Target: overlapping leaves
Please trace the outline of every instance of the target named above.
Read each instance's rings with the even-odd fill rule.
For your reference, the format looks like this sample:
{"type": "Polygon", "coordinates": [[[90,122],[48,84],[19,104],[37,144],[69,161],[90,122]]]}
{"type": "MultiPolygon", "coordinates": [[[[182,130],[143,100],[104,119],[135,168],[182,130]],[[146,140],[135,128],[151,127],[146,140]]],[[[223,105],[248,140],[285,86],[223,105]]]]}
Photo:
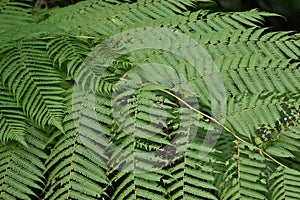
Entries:
{"type": "Polygon", "coordinates": [[[1,2],[0,13],[1,29],[0,82],[0,141],[4,143],[1,147],[0,184],[0,198],[5,199],[206,199],[296,199],[299,195],[299,125],[299,45],[299,35],[292,32],[278,32],[263,26],[264,18],[278,15],[254,10],[243,12],[216,12],[198,9],[202,4],[213,1],[161,0],[118,1],[114,0],[86,1],[67,7],[46,11],[41,22],[35,20],[31,7],[32,1],[20,3],[8,0],[1,2]],[[227,101],[227,118],[222,128],[213,129],[206,136],[210,122],[215,128],[220,126],[210,114],[211,98],[202,77],[197,75],[195,68],[173,53],[150,49],[137,51],[117,59],[108,66],[93,62],[99,50],[95,46],[110,36],[123,31],[143,27],[162,27],[188,35],[200,43],[213,59],[226,89],[227,101]],[[143,75],[143,81],[154,79],[167,82],[167,84],[136,82],[136,75],[143,75]],[[161,69],[153,67],[138,74],[139,67],[155,62],[161,69]],[[202,159],[203,151],[208,154],[202,159]]]}

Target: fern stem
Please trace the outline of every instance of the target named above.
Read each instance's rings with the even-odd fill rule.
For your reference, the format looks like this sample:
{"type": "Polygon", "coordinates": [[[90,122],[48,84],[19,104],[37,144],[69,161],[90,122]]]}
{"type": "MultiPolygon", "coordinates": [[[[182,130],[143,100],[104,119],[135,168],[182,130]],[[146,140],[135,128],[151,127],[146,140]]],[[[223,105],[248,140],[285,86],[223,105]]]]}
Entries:
{"type": "Polygon", "coordinates": [[[159,90],[175,98],[179,101],[181,102],[185,105],[190,109],[203,116],[208,118],[208,119],[212,121],[223,128],[226,131],[232,135],[238,140],[248,145],[248,146],[252,146],[258,151],[266,156],[273,161],[279,165],[284,168],[288,168],[288,167],[280,162],[274,158],[269,154],[262,149],[256,146],[254,146],[250,143],[240,137],[232,131],[227,127],[214,118],[200,111],[193,107],[185,101],[179,97],[172,93],[167,90],[163,89],[161,89],[159,90]]]}

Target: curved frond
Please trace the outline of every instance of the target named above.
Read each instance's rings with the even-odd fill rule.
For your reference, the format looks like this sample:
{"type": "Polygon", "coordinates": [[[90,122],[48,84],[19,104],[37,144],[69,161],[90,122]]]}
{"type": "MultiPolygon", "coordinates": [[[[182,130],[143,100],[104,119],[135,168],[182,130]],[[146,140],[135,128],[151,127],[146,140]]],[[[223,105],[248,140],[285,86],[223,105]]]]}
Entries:
{"type": "Polygon", "coordinates": [[[5,52],[5,58],[1,60],[1,67],[0,69],[2,80],[9,90],[20,104],[27,116],[36,121],[39,126],[43,127],[48,124],[53,125],[62,130],[62,117],[64,110],[63,102],[64,100],[63,96],[64,90],[59,86],[63,81],[63,75],[54,69],[51,61],[47,58],[47,54],[45,50],[45,43],[40,41],[36,41],[34,42],[21,42],[11,46],[11,48],[5,52]]]}
{"type": "Polygon", "coordinates": [[[76,75],[76,71],[78,71],[78,67],[81,65],[88,54],[91,50],[91,49],[87,41],[83,39],[70,37],[61,36],[57,36],[49,41],[47,44],[47,48],[49,56],[52,58],[54,63],[57,63],[60,68],[60,69],[64,69],[66,66],[68,75],[75,79],[76,75]]]}

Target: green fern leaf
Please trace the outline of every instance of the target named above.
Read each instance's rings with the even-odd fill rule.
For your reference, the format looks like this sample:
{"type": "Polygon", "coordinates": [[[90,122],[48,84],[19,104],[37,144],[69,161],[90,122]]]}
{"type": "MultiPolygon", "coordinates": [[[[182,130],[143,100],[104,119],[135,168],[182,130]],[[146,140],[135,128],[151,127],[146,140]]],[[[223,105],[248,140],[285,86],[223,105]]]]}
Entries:
{"type": "Polygon", "coordinates": [[[271,198],[280,200],[287,199],[285,200],[293,199],[297,199],[299,196],[299,191],[298,189],[300,181],[300,175],[299,171],[292,169],[284,169],[280,167],[271,175],[270,179],[271,183],[270,189],[272,195],[271,198]]]}
{"type": "Polygon", "coordinates": [[[46,191],[45,198],[50,199],[66,199],[70,198],[91,199],[101,198],[105,196],[105,187],[108,183],[105,172],[105,165],[101,164],[98,159],[87,149],[91,147],[84,146],[79,141],[78,135],[76,136],[75,130],[66,130],[65,134],[57,143],[46,162],[46,169],[49,174],[49,180],[46,186],[46,191]]]}
{"type": "Polygon", "coordinates": [[[105,137],[99,134],[98,118],[91,118],[96,116],[89,116],[89,114],[94,112],[89,110],[88,111],[79,109],[86,105],[87,101],[91,102],[87,108],[92,110],[93,106],[93,101],[88,100],[84,93],[80,92],[80,90],[74,90],[73,97],[73,112],[72,107],[68,107],[68,113],[64,120],[64,125],[65,133],[62,137],[59,130],[51,140],[59,139],[55,144],[54,149],[51,153],[46,162],[46,170],[49,175],[49,180],[46,186],[46,191],[45,198],[50,199],[66,199],[70,198],[91,199],[103,198],[107,195],[105,190],[108,184],[107,174],[106,176],[107,167],[103,161],[107,160],[105,153],[105,137]]]}
{"type": "Polygon", "coordinates": [[[95,1],[81,2],[75,5],[54,11],[51,17],[42,23],[56,23],[60,27],[68,31],[76,30],[83,34],[92,32],[104,35],[110,35],[117,32],[114,31],[120,27],[124,28],[128,25],[138,24],[143,25],[144,21],[148,21],[151,19],[156,19],[166,17],[170,15],[175,15],[177,12],[180,13],[187,10],[187,6],[192,6],[194,5],[193,1],[185,0],[176,1],[172,0],[164,1],[160,0],[150,1],[139,1],[131,4],[125,3],[120,4],[117,6],[113,6],[115,2],[101,1],[93,0],[95,1]],[[89,19],[89,24],[86,20],[81,20],[83,16],[89,19]],[[68,16],[65,15],[69,12],[68,16]]]}
{"type": "Polygon", "coordinates": [[[58,65],[62,70],[64,66],[65,67],[67,68],[68,75],[74,78],[76,77],[76,71],[78,71],[78,67],[81,65],[85,58],[91,50],[89,47],[89,44],[85,41],[87,40],[83,40],[76,38],[68,37],[60,36],[62,37],[57,37],[52,39],[47,43],[47,47],[49,55],[53,58],[53,62],[58,63],[58,65]]]}
{"type": "MultiPolygon", "coordinates": [[[[20,2],[5,0],[0,2],[0,21],[3,25],[0,35],[3,41],[0,52],[0,132],[0,141],[7,143],[1,147],[0,182],[0,199],[241,199],[298,199],[300,151],[299,146],[299,55],[299,34],[291,31],[274,31],[264,25],[265,19],[279,15],[260,11],[256,9],[244,12],[220,12],[200,9],[214,5],[211,0],[194,1],[190,0],[93,0],[85,1],[63,8],[53,8],[40,13],[32,8],[33,1],[20,2]],[[212,93],[221,97],[220,87],[209,88],[205,80],[211,76],[203,67],[201,75],[193,64],[173,53],[159,49],[140,49],[124,55],[111,51],[114,45],[101,48],[105,39],[121,32],[145,27],[165,27],[176,33],[181,32],[197,41],[207,53],[205,58],[212,58],[217,69],[218,81],[223,81],[226,95],[222,94],[227,104],[227,113],[224,125],[215,116],[212,110],[212,93]],[[30,125],[45,130],[29,129],[30,125]],[[26,142],[29,148],[19,146],[26,142]],[[11,140],[20,142],[15,144],[11,140]],[[45,155],[44,150],[50,155],[45,155]]],[[[208,66],[206,59],[187,48],[189,44],[182,44],[176,49],[198,59],[203,66],[208,66]]],[[[167,40],[160,40],[159,45],[168,48],[175,44],[167,40]]],[[[143,36],[152,42],[150,35],[143,36]]]]}
{"type": "Polygon", "coordinates": [[[53,125],[62,130],[62,117],[64,109],[63,105],[64,97],[63,99],[64,90],[58,86],[63,82],[63,75],[54,69],[50,60],[47,59],[47,54],[45,50],[45,42],[36,41],[34,42],[21,42],[18,44],[12,46],[9,50],[5,52],[5,58],[1,60],[1,66],[0,70],[3,81],[9,90],[11,91],[17,102],[21,104],[23,109],[27,116],[36,121],[39,126],[43,127],[48,124],[53,125]]]}
{"type": "Polygon", "coordinates": [[[0,19],[1,27],[2,31],[6,29],[14,28],[16,26],[28,26],[33,20],[31,19],[33,19],[30,8],[32,8],[30,4],[31,2],[30,0],[26,0],[21,2],[9,0],[4,0],[0,2],[0,19]]]}
{"type": "Polygon", "coordinates": [[[252,147],[249,148],[245,145],[237,143],[237,152],[232,158],[227,165],[226,172],[223,181],[223,190],[221,195],[221,199],[254,199],[267,199],[268,190],[266,184],[267,175],[264,170],[266,169],[265,158],[262,156],[253,152],[252,147]]]}
{"type": "Polygon", "coordinates": [[[44,132],[40,130],[34,128],[30,128],[26,130],[26,135],[25,140],[28,146],[26,147],[17,143],[10,143],[0,147],[1,162],[0,169],[0,199],[26,199],[30,200],[35,198],[39,198],[41,195],[43,188],[42,188],[45,182],[45,178],[43,173],[45,168],[44,161],[48,155],[44,152],[45,144],[47,139],[44,132]]]}
{"type": "Polygon", "coordinates": [[[181,162],[176,162],[176,166],[170,168],[169,170],[171,175],[166,180],[168,187],[168,194],[171,199],[218,199],[216,194],[218,190],[214,184],[218,173],[217,166],[221,164],[214,160],[213,155],[218,153],[208,147],[206,147],[203,138],[196,138],[193,142],[188,145],[188,148],[181,162]],[[201,154],[206,152],[205,151],[209,152],[205,157],[201,157],[201,154]],[[212,175],[212,171],[216,175],[214,176],[212,175]]]}
{"type": "Polygon", "coordinates": [[[25,141],[24,137],[26,133],[26,129],[27,125],[25,122],[27,118],[26,117],[21,108],[13,97],[7,89],[2,84],[2,80],[0,83],[0,90],[1,94],[0,99],[0,139],[1,143],[5,143],[10,140],[14,140],[19,142],[25,145],[25,141]]]}

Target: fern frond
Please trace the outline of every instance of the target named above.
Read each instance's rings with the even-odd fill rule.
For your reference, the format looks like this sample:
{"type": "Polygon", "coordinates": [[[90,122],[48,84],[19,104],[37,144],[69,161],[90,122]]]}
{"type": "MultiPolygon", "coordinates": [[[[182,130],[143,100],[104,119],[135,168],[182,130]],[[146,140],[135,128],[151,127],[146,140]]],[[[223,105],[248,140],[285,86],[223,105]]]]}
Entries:
{"type": "Polygon", "coordinates": [[[281,200],[285,199],[286,200],[295,199],[299,198],[299,190],[298,190],[300,183],[300,175],[299,171],[292,169],[284,169],[280,167],[276,169],[276,170],[270,177],[270,183],[271,181],[270,187],[271,195],[271,199],[276,199],[281,200]]]}
{"type": "Polygon", "coordinates": [[[237,149],[236,153],[226,164],[226,172],[223,181],[223,187],[221,195],[221,199],[267,199],[268,189],[266,184],[267,178],[267,166],[265,163],[265,158],[259,154],[253,152],[252,148],[238,142],[237,143],[237,149]]]}
{"type": "Polygon", "coordinates": [[[10,93],[7,88],[6,89],[3,85],[1,80],[0,83],[0,90],[1,94],[0,99],[0,143],[5,143],[10,140],[14,140],[20,142],[21,144],[25,144],[25,140],[24,137],[26,133],[26,129],[27,125],[25,121],[26,117],[22,109],[18,104],[15,99],[10,93]]]}
{"type": "Polygon", "coordinates": [[[79,30],[80,33],[91,32],[96,32],[103,35],[110,35],[115,32],[114,30],[121,27],[126,28],[126,26],[134,24],[139,24],[143,25],[145,21],[149,21],[150,19],[154,19],[166,17],[170,15],[174,15],[177,13],[181,13],[187,10],[187,6],[194,6],[193,1],[187,0],[182,0],[178,1],[170,0],[165,1],[160,0],[150,1],[138,1],[138,2],[129,4],[125,3],[115,5],[108,1],[95,1],[81,2],[75,5],[62,9],[57,10],[57,12],[52,14],[51,18],[47,19],[44,23],[56,23],[62,28],[69,31],[74,30],[79,30]],[[86,20],[82,21],[82,17],[90,19],[88,25],[86,20]],[[71,13],[67,15],[67,17],[65,13],[71,13]]]}
{"type": "Polygon", "coordinates": [[[280,119],[280,114],[283,105],[287,103],[287,102],[291,104],[296,102],[298,98],[298,94],[293,94],[268,92],[256,93],[258,94],[245,93],[234,97],[229,99],[228,104],[228,116],[226,120],[226,124],[233,130],[240,134],[244,135],[250,139],[252,137],[256,137],[256,131],[260,125],[265,124],[275,127],[276,121],[280,119]],[[247,124],[247,126],[244,125],[247,124]]]}
{"type": "Polygon", "coordinates": [[[211,149],[202,141],[204,141],[202,137],[197,137],[189,144],[185,153],[182,160],[178,161],[175,166],[169,169],[170,176],[164,179],[168,187],[167,191],[170,199],[218,199],[217,194],[218,189],[215,186],[215,182],[218,175],[218,164],[220,167],[220,163],[214,159],[215,154],[221,153],[211,149]],[[207,153],[207,155],[203,157],[200,154],[207,153]]]}
{"type": "MultiPolygon", "coordinates": [[[[46,186],[45,197],[47,199],[66,199],[70,198],[91,199],[104,198],[106,195],[106,188],[108,185],[108,181],[106,173],[107,167],[104,162],[107,159],[104,151],[107,143],[104,136],[101,134],[96,116],[89,116],[89,114],[94,112],[78,109],[87,105],[86,103],[87,98],[82,92],[74,90],[73,97],[75,109],[73,111],[68,108],[68,113],[64,120],[64,125],[65,133],[62,137],[60,130],[56,134],[58,140],[55,144],[54,149],[51,153],[46,162],[46,171],[49,175],[48,182],[46,186]]],[[[89,104],[88,109],[94,108],[92,104],[89,104]]],[[[52,140],[56,138],[53,136],[52,140]]]]}
{"type": "Polygon", "coordinates": [[[0,166],[0,199],[24,199],[28,200],[40,198],[45,182],[45,178],[43,173],[45,169],[44,162],[47,156],[44,150],[47,138],[45,135],[46,133],[38,129],[34,128],[27,128],[26,133],[25,140],[27,144],[27,147],[17,143],[11,143],[4,145],[6,146],[1,145],[0,150],[1,163],[0,166]]]}
{"type": "Polygon", "coordinates": [[[217,55],[213,53],[217,50],[219,54],[226,56],[230,56],[230,54],[235,54],[239,53],[245,56],[249,56],[251,54],[261,54],[262,56],[286,59],[288,58],[290,59],[292,58],[298,60],[299,58],[299,54],[298,50],[299,46],[297,40],[292,37],[284,37],[284,35],[291,34],[290,32],[280,32],[269,34],[270,33],[260,34],[266,29],[259,29],[253,33],[258,33],[258,35],[253,35],[250,37],[246,36],[250,33],[238,31],[232,32],[225,31],[224,35],[221,36],[221,33],[215,33],[221,37],[216,36],[215,38],[219,41],[216,43],[214,38],[210,38],[215,35],[211,35],[209,39],[205,39],[204,41],[209,41],[212,39],[211,43],[215,43],[215,45],[208,45],[208,50],[211,51],[213,58],[217,55]],[[229,37],[226,37],[227,34],[234,34],[230,36],[230,39],[228,40],[229,37]],[[212,47],[218,47],[212,51],[212,47]]]}
{"type": "Polygon", "coordinates": [[[22,27],[23,26],[28,26],[33,20],[32,13],[31,15],[31,10],[32,6],[30,4],[33,2],[29,0],[25,0],[21,2],[20,1],[8,0],[4,0],[0,2],[0,16],[1,32],[4,30],[8,29],[13,28],[16,26],[22,27]]]}
{"type": "Polygon", "coordinates": [[[175,104],[171,105],[164,104],[163,101],[164,97],[160,96],[156,93],[147,90],[136,93],[131,90],[127,88],[128,92],[122,91],[114,100],[114,118],[120,131],[116,137],[112,139],[112,143],[110,149],[112,148],[112,152],[110,162],[112,166],[116,169],[124,167],[126,171],[130,171],[134,168],[139,171],[148,171],[147,169],[155,168],[151,161],[158,162],[162,162],[158,157],[150,152],[152,151],[156,151],[163,145],[170,145],[168,135],[163,127],[168,126],[166,120],[170,120],[175,117],[171,110],[179,106],[175,104]],[[133,163],[134,160],[139,160],[138,164],[133,163]],[[125,157],[127,164],[123,164],[125,157]],[[142,151],[145,151],[145,155],[143,155],[142,151]],[[147,159],[144,157],[148,155],[147,159]],[[155,102],[161,102],[159,103],[153,103],[155,102]]]}
{"type": "Polygon", "coordinates": [[[20,103],[27,116],[36,121],[39,126],[43,127],[48,124],[53,125],[62,130],[62,117],[64,110],[63,102],[64,100],[63,96],[64,90],[59,86],[63,81],[63,75],[54,69],[51,61],[47,57],[47,53],[45,50],[45,43],[40,41],[36,41],[34,42],[21,42],[13,46],[5,52],[5,57],[1,61],[1,67],[0,69],[2,80],[13,95],[18,103],[20,103]]]}
{"type": "Polygon", "coordinates": [[[78,71],[78,67],[81,65],[88,54],[91,50],[91,49],[87,41],[79,38],[61,36],[57,36],[48,42],[47,43],[47,48],[49,55],[53,58],[53,62],[58,64],[58,65],[62,70],[64,66],[65,67],[67,68],[67,72],[69,76],[73,77],[73,80],[76,76],[76,71],[78,71]]]}
{"type": "MultiPolygon", "coordinates": [[[[107,63],[102,59],[101,54],[103,54],[103,49],[99,50],[97,46],[94,50],[91,47],[87,40],[83,38],[69,37],[58,37],[51,40],[48,44],[48,53],[54,60],[62,70],[66,70],[68,76],[70,76],[73,80],[84,88],[88,90],[104,92],[111,92],[113,89],[113,82],[117,80],[121,77],[132,64],[128,63],[124,59],[120,58],[111,63],[107,63]],[[109,71],[113,70],[113,73],[109,72],[109,71]],[[121,63],[120,59],[123,61],[121,63]],[[112,78],[115,76],[117,78],[112,78]]],[[[95,39],[98,41],[100,38],[95,39]]]]}
{"type": "Polygon", "coordinates": [[[51,24],[46,25],[42,24],[35,24],[31,23],[30,25],[26,26],[20,26],[16,25],[6,30],[1,31],[0,34],[1,37],[4,42],[0,45],[6,47],[7,43],[7,40],[11,42],[7,44],[11,44],[14,42],[18,42],[21,40],[32,41],[36,40],[53,38],[55,36],[63,33],[63,30],[59,28],[54,24],[49,25],[51,24]]]}
{"type": "MultiPolygon", "coordinates": [[[[202,10],[190,13],[186,13],[189,15],[189,20],[182,20],[178,23],[181,24],[178,26],[180,30],[187,34],[195,34],[200,36],[213,33],[219,34],[219,37],[215,37],[218,39],[225,38],[221,33],[225,32],[225,36],[227,32],[245,31],[246,33],[248,28],[257,28],[262,27],[266,17],[273,16],[275,14],[259,11],[255,9],[245,12],[230,12],[226,13],[222,12],[215,12],[211,13],[207,10],[206,13],[202,10]],[[195,17],[199,14],[196,13],[202,13],[202,15],[195,17]]],[[[231,39],[236,37],[230,37],[231,39]]]]}
{"type": "Polygon", "coordinates": [[[34,0],[22,2],[3,0],[0,4],[1,37],[3,41],[0,45],[0,141],[7,144],[0,146],[0,199],[204,199],[298,199],[300,155],[299,140],[299,104],[300,77],[299,68],[299,33],[276,31],[264,26],[266,18],[279,15],[256,10],[241,12],[221,12],[200,9],[212,5],[213,0],[95,0],[83,1],[67,7],[49,9],[40,15],[32,8],[34,0]],[[175,33],[182,33],[194,40],[205,53],[201,55],[190,49],[190,43],[170,41],[167,35],[158,42],[161,48],[151,50],[147,44],[155,42],[156,33],[142,35],[146,40],[138,45],[146,47],[122,55],[122,42],[131,43],[126,37],[119,41],[105,40],[119,33],[146,27],[164,27],[175,33]],[[217,102],[227,104],[227,109],[212,110],[217,102]],[[226,110],[227,115],[224,124],[215,117],[226,110]],[[194,57],[201,66],[196,66],[180,53],[194,57]],[[221,83],[217,86],[206,82],[213,75],[221,83]],[[29,129],[30,126],[43,128],[43,132],[35,128],[29,129]],[[215,100],[216,96],[224,98],[215,100]]]}
{"type": "Polygon", "coordinates": [[[221,44],[227,44],[231,43],[233,44],[241,42],[261,42],[259,41],[267,42],[272,41],[270,42],[283,41],[294,41],[296,40],[289,36],[293,35],[293,31],[289,31],[271,32],[270,28],[265,28],[251,27],[252,28],[242,29],[235,29],[233,30],[229,29],[225,29],[221,31],[211,31],[208,33],[203,33],[197,32],[192,35],[196,38],[200,38],[201,43],[206,44],[214,44],[212,45],[221,44]]]}
{"type": "Polygon", "coordinates": [[[265,134],[264,137],[267,137],[266,133],[272,135],[269,135],[271,141],[268,142],[265,146],[267,152],[278,157],[293,158],[300,152],[299,143],[300,136],[299,123],[299,116],[300,112],[298,103],[293,103],[296,105],[294,108],[292,103],[286,103],[282,107],[280,113],[280,118],[276,122],[275,127],[267,127],[263,130],[265,134]]]}
{"type": "Polygon", "coordinates": [[[116,174],[113,179],[117,186],[112,199],[136,198],[151,199],[164,197],[173,199],[186,197],[187,198],[201,198],[218,199],[212,194],[216,189],[213,185],[212,177],[205,171],[196,178],[192,172],[197,171],[194,167],[199,159],[200,154],[193,153],[198,148],[199,143],[195,143],[189,154],[189,158],[182,156],[188,147],[190,142],[195,136],[195,124],[199,125],[198,120],[200,118],[189,112],[184,106],[180,107],[178,102],[169,95],[158,93],[159,89],[172,85],[173,87],[172,91],[179,92],[179,88],[185,88],[179,75],[168,68],[160,68],[158,69],[170,75],[166,81],[156,72],[157,68],[153,66],[152,68],[135,68],[134,72],[123,77],[125,80],[125,91],[122,84],[117,85],[114,110],[117,114],[114,115],[117,124],[121,129],[113,139],[111,145],[108,149],[112,152],[110,158],[110,165],[113,167],[112,174],[116,174]],[[149,171],[154,171],[160,175],[154,179],[149,171]],[[192,168],[190,172],[185,172],[187,165],[192,168]],[[185,157],[185,164],[178,164],[185,157]],[[168,168],[172,163],[176,163],[176,166],[168,168]],[[160,170],[161,167],[166,167],[168,170],[160,170]],[[211,182],[207,183],[207,177],[210,177],[211,182]],[[139,81],[141,80],[145,81],[145,85],[139,81]],[[209,192],[204,190],[213,189],[209,192]],[[152,85],[147,83],[152,81],[152,85]],[[159,185],[154,187],[154,183],[159,185]],[[118,170],[122,172],[114,172],[118,170]]]}
{"type": "Polygon", "coordinates": [[[160,170],[155,172],[133,173],[121,171],[117,172],[112,180],[116,185],[113,193],[110,199],[140,199],[138,198],[145,199],[165,199],[164,195],[167,191],[162,187],[159,184],[161,177],[163,177],[166,172],[160,170]]]}
{"type": "Polygon", "coordinates": [[[108,181],[104,170],[106,166],[100,162],[97,157],[92,154],[88,149],[89,147],[83,145],[80,141],[80,137],[76,134],[76,130],[66,130],[65,135],[58,141],[46,162],[46,170],[49,175],[48,182],[46,186],[45,198],[50,199],[66,199],[70,198],[91,199],[101,198],[105,196],[105,187],[108,181]]]}

